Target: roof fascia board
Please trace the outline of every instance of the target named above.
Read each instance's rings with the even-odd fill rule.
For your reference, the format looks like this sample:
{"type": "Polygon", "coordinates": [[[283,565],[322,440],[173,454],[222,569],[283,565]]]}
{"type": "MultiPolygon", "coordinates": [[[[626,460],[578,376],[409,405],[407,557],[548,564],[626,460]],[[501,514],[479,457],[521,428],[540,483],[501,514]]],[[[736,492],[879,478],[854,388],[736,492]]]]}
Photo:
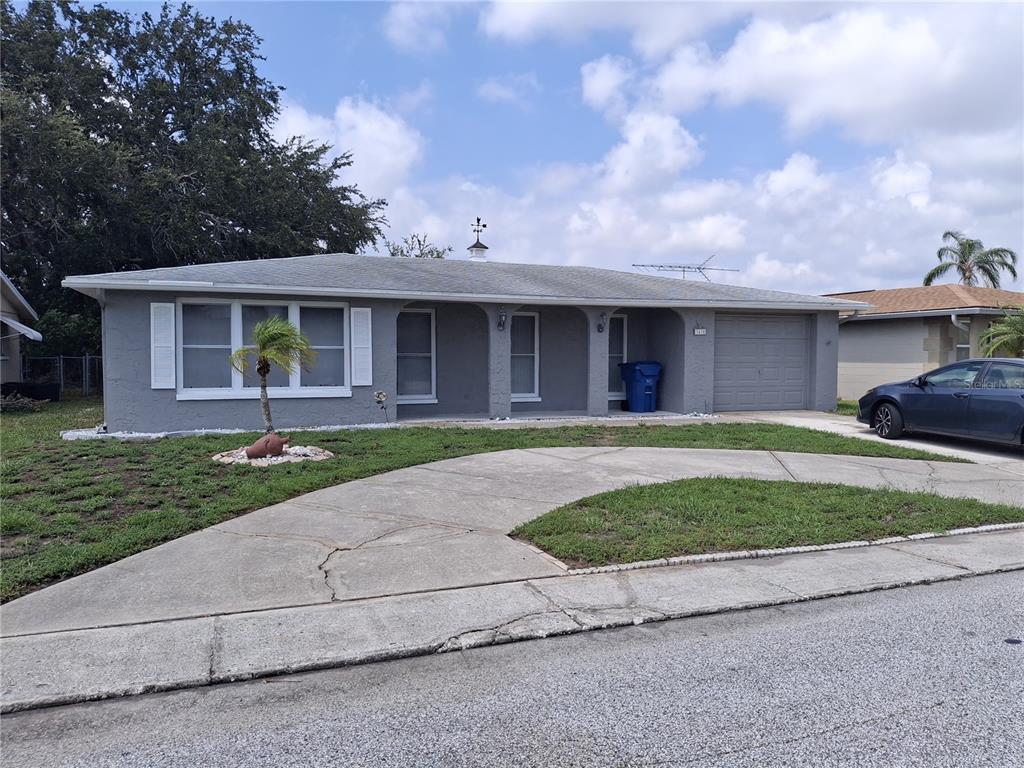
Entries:
{"type": "Polygon", "coordinates": [[[933,317],[947,317],[953,315],[1002,315],[1002,310],[998,308],[980,307],[971,307],[969,308],[954,308],[934,310],[907,312],[899,312],[864,314],[860,314],[846,318],[846,322],[891,319],[909,319],[933,317]]]}
{"type": "Polygon", "coordinates": [[[612,307],[678,307],[682,308],[713,307],[772,308],[835,311],[865,308],[871,305],[857,302],[771,302],[724,300],[689,301],[675,300],[617,299],[586,297],[554,297],[531,295],[461,294],[421,291],[398,291],[337,288],[310,288],[248,284],[219,284],[212,282],[186,281],[102,281],[79,277],[69,277],[62,282],[62,286],[93,295],[91,291],[98,289],[136,291],[151,291],[185,293],[213,293],[318,296],[342,296],[360,298],[395,299],[416,301],[431,300],[490,303],[507,303],[557,305],[567,304],[612,307]]]}

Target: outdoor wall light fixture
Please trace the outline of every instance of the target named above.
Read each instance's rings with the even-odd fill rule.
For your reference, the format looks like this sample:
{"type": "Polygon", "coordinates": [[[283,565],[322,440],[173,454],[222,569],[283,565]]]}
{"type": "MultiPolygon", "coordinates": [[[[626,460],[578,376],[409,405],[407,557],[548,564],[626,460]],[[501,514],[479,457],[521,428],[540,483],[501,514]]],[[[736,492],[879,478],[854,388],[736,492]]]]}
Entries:
{"type": "Polygon", "coordinates": [[[504,331],[506,326],[507,318],[507,314],[504,309],[500,309],[497,316],[497,329],[500,331],[504,331]]]}
{"type": "Polygon", "coordinates": [[[607,313],[602,312],[599,317],[597,324],[597,329],[598,333],[603,333],[605,329],[607,322],[607,313]]]}

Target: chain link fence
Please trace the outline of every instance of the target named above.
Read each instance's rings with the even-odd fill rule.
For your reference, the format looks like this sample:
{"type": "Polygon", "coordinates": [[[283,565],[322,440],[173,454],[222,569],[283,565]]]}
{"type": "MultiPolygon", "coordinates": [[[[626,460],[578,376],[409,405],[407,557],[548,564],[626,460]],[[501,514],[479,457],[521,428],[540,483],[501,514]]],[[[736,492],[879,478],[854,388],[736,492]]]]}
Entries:
{"type": "Polygon", "coordinates": [[[56,386],[62,398],[65,394],[87,396],[95,395],[102,392],[103,379],[102,372],[102,357],[95,355],[78,356],[32,357],[24,357],[22,361],[22,379],[26,384],[56,386]]]}

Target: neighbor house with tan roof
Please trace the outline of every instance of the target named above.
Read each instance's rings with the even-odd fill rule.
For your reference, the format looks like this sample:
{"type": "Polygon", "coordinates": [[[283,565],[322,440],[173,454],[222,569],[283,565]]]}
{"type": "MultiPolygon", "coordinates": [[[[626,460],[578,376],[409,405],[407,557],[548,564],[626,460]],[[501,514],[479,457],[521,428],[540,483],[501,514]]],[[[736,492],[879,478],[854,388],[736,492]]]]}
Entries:
{"type": "Polygon", "coordinates": [[[829,294],[829,297],[868,303],[871,309],[840,314],[838,392],[841,399],[857,399],[872,387],[885,383],[906,380],[932,369],[958,360],[981,356],[981,336],[991,323],[1002,315],[1002,307],[1024,305],[1024,292],[957,285],[935,285],[924,287],[872,290],[829,294]]]}

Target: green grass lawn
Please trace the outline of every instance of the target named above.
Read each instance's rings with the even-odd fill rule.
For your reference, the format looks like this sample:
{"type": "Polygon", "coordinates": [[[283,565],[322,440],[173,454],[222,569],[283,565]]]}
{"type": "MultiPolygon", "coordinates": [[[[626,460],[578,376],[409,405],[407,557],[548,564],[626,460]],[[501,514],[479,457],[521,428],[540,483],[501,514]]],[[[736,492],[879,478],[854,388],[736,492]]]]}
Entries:
{"type": "Polygon", "coordinates": [[[880,538],[987,524],[1024,521],[1024,508],[947,498],[932,494],[858,488],[852,486],[743,479],[703,478],[640,486],[605,493],[565,505],[519,527],[512,535],[526,540],[567,563],[580,567],[632,562],[690,554],[807,545],[880,538]]]}
{"type": "Polygon", "coordinates": [[[317,445],[337,454],[333,460],[259,468],[220,465],[209,458],[215,453],[245,445],[258,437],[256,433],[129,442],[115,440],[61,441],[60,430],[95,426],[103,417],[99,401],[81,400],[46,405],[38,414],[4,414],[0,420],[0,542],[0,599],[6,600],[243,513],[313,490],[402,467],[480,452],[526,447],[603,445],[759,449],[951,460],[917,450],[781,425],[704,423],[684,426],[619,426],[513,429],[416,428],[295,434],[295,443],[317,445]]]}
{"type": "Polygon", "coordinates": [[[858,402],[851,400],[839,400],[837,406],[836,412],[841,415],[857,416],[858,411],[858,402]]]}

